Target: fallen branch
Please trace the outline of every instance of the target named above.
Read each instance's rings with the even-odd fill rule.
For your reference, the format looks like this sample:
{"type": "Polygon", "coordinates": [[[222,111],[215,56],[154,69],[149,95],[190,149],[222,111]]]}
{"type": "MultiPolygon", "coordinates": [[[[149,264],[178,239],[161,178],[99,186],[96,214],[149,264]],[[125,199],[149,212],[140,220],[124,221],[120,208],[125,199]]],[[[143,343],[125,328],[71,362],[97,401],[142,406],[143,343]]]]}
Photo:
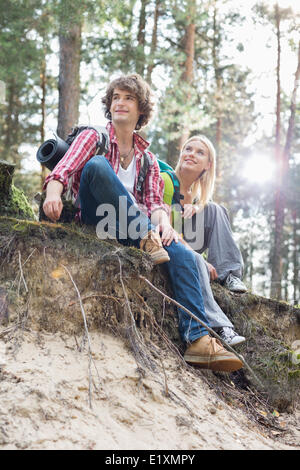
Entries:
{"type": "Polygon", "coordinates": [[[212,329],[189,310],[181,304],[176,301],[167,295],[151,283],[148,279],[141,275],[139,275],[139,279],[140,278],[166,299],[175,305],[183,310],[191,317],[199,323],[208,330],[208,332],[221,341],[221,343],[229,349],[234,355],[240,359],[263,390],[264,389],[263,385],[256,375],[252,369],[242,356],[239,354],[227,343],[212,329]]]}

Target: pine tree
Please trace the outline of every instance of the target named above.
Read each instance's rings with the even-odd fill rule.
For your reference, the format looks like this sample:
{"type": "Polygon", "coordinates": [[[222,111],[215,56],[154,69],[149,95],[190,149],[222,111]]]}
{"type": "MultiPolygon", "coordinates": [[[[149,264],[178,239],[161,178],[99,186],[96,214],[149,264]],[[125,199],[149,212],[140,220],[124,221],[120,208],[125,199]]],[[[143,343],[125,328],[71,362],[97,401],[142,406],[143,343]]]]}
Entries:
{"type": "Polygon", "coordinates": [[[2,13],[0,21],[0,79],[6,84],[6,99],[2,109],[0,120],[0,158],[13,162],[20,168],[22,156],[19,152],[20,144],[27,141],[36,142],[38,137],[38,126],[31,118],[38,112],[39,104],[36,94],[36,87],[39,82],[39,64],[42,56],[39,44],[34,38],[35,31],[39,22],[41,1],[37,0],[29,0],[20,4],[13,2],[6,2],[0,0],[0,8],[2,13]]]}

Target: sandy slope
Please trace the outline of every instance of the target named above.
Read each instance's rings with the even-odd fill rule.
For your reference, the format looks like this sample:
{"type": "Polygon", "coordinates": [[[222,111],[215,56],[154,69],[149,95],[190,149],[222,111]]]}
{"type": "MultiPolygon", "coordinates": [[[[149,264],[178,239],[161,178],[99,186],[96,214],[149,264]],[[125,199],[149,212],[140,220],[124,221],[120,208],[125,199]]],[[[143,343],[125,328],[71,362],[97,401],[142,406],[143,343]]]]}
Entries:
{"type": "Polygon", "coordinates": [[[0,339],[0,344],[5,350],[7,364],[0,374],[0,449],[7,449],[171,449],[180,450],[191,449],[295,449],[266,436],[251,422],[241,410],[230,407],[216,396],[209,388],[204,379],[193,376],[190,371],[180,369],[180,364],[167,354],[164,360],[168,389],[172,398],[165,396],[164,374],[148,375],[142,379],[138,373],[136,362],[122,340],[107,334],[97,333],[91,334],[93,357],[99,373],[99,380],[93,365],[92,371],[97,390],[93,386],[92,395],[92,411],[89,406],[88,356],[86,352],[79,352],[75,338],[42,333],[20,331],[10,338],[0,339]]]}

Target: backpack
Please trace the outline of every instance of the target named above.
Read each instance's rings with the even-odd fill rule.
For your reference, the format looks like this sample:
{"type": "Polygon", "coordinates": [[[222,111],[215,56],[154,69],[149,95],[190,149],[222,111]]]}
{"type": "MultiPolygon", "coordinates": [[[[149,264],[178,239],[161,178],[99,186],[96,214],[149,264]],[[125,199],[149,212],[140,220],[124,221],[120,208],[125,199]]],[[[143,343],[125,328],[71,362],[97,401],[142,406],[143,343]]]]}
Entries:
{"type": "Polygon", "coordinates": [[[165,169],[164,167],[160,168],[161,174],[163,179],[165,183],[164,200],[168,205],[180,204],[181,199],[183,199],[183,197],[180,193],[180,184],[176,174],[174,170],[165,169]]]}
{"type": "Polygon", "coordinates": [[[95,130],[98,134],[99,135],[99,139],[96,145],[96,152],[98,152],[98,150],[100,154],[104,154],[108,152],[109,146],[109,135],[106,128],[105,127],[95,126],[96,127],[90,126],[77,126],[73,128],[72,129],[72,130],[65,140],[68,145],[70,146],[78,135],[83,131],[87,129],[91,129],[95,130]]]}
{"type": "Polygon", "coordinates": [[[100,154],[104,154],[108,152],[109,144],[109,136],[106,128],[102,127],[81,126],[77,126],[72,129],[71,133],[67,137],[65,141],[54,132],[55,139],[50,139],[41,144],[37,152],[36,157],[40,164],[46,166],[51,172],[63,157],[76,137],[83,131],[87,129],[92,129],[96,131],[99,135],[99,139],[96,145],[96,152],[99,152],[100,154]]]}

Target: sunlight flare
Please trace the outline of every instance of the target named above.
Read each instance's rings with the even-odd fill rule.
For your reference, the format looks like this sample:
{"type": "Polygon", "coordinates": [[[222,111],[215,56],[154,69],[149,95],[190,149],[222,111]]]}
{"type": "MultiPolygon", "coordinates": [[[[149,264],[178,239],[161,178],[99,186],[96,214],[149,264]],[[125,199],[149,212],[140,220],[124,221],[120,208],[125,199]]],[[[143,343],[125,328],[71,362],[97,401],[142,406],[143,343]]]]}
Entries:
{"type": "Polygon", "coordinates": [[[262,184],[270,181],[274,178],[275,172],[275,164],[269,156],[265,154],[257,154],[250,156],[245,162],[242,173],[244,178],[246,178],[249,182],[254,183],[262,184]]]}

